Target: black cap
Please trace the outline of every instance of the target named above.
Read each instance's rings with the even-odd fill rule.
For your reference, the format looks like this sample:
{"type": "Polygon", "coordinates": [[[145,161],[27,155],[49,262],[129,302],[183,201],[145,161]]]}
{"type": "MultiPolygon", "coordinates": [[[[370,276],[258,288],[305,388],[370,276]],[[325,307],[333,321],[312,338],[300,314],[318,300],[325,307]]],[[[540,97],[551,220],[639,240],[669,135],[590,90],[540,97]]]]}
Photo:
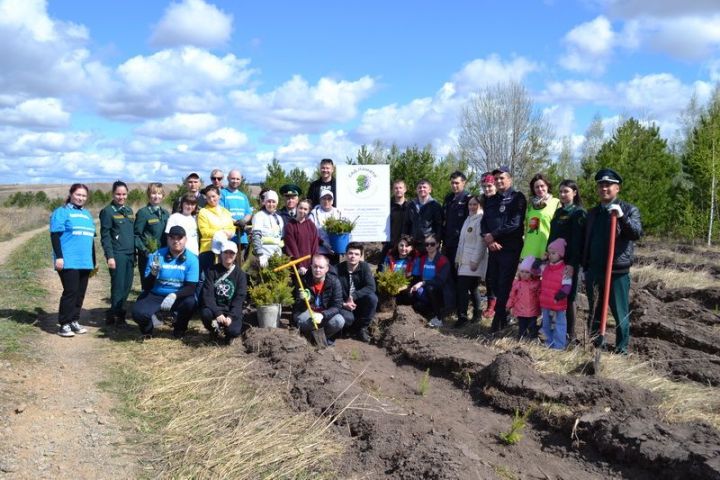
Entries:
{"type": "Polygon", "coordinates": [[[168,236],[173,236],[186,237],[186,232],[185,230],[182,226],[176,225],[172,227],[171,227],[168,233],[168,236]]]}
{"type": "Polygon", "coordinates": [[[615,171],[609,168],[603,168],[596,173],[595,178],[596,183],[605,182],[622,184],[622,177],[615,171]]]}
{"type": "Polygon", "coordinates": [[[500,174],[502,173],[506,173],[510,174],[510,168],[506,165],[502,165],[492,171],[491,173],[494,175],[500,174]]]}
{"type": "Polygon", "coordinates": [[[281,186],[279,190],[280,194],[283,195],[292,195],[299,196],[301,193],[301,188],[294,184],[286,184],[282,186],[281,186]]]}

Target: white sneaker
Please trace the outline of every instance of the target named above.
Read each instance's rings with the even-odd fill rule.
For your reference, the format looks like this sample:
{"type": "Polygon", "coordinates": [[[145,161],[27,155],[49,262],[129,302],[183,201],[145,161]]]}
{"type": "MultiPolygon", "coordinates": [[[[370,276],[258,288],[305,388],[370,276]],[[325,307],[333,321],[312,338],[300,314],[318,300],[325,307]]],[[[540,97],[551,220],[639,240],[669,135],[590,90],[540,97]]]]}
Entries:
{"type": "Polygon", "coordinates": [[[60,326],[57,332],[59,336],[66,337],[74,337],[75,335],[70,325],[71,324],[65,324],[60,326]]]}
{"type": "Polygon", "coordinates": [[[87,333],[87,329],[81,326],[77,321],[74,321],[69,324],[72,331],[77,334],[83,334],[87,333]]]}
{"type": "Polygon", "coordinates": [[[152,323],[154,328],[159,328],[159,327],[163,326],[163,322],[160,320],[158,318],[154,313],[151,318],[152,323]]]}
{"type": "Polygon", "coordinates": [[[429,321],[428,326],[432,328],[439,328],[443,327],[443,322],[438,317],[434,317],[429,321]]]}

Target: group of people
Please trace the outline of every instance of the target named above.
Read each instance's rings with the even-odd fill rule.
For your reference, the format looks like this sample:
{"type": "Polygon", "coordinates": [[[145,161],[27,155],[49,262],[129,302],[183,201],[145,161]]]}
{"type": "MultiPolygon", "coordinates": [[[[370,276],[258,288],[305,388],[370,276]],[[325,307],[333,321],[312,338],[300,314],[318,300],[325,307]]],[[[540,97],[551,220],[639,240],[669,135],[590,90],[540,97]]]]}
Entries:
{"type": "Polygon", "coordinates": [[[455,311],[457,328],[483,317],[492,318],[491,332],[500,332],[508,326],[509,313],[518,320],[518,338],[537,338],[541,328],[547,347],[562,349],[575,337],[576,314],[575,301],[582,270],[591,310],[590,332],[597,335],[602,311],[596,304],[603,295],[608,258],[610,215],[617,216],[616,239],[611,268],[609,306],[616,323],[616,353],[626,353],[629,339],[629,269],[632,263],[634,243],[642,234],[640,215],[636,207],[618,198],[623,178],[610,168],[601,169],[595,176],[598,204],[588,211],[583,208],[577,182],[567,179],[560,182],[558,199],[552,195],[553,185],[547,176],[539,173],[529,181],[530,199],[514,187],[511,170],[506,165],[481,175],[482,194],[474,197],[465,191],[466,177],[461,171],[450,175],[451,192],[441,204],[432,198],[432,185],[425,179],[415,185],[417,197],[412,200],[405,199],[407,188],[402,179],[394,182],[391,209],[391,238],[381,267],[403,272],[410,280],[410,289],[398,295],[398,301],[429,312],[429,327],[442,327],[446,316],[455,311]],[[484,281],[487,301],[483,311],[478,285],[484,281]],[[472,318],[467,312],[472,300],[472,318]]]}
{"type": "MultiPolygon", "coordinates": [[[[574,337],[576,292],[583,270],[591,305],[602,296],[611,213],[618,217],[611,283],[610,307],[617,324],[616,351],[626,352],[629,335],[628,290],[634,242],[642,233],[638,209],[617,197],[623,180],[618,173],[606,168],[596,174],[599,204],[585,213],[575,181],[565,179],[559,186],[559,198],[553,197],[551,180],[539,173],[530,180],[530,202],[514,186],[510,169],[503,166],[480,176],[481,196],[466,192],[467,177],[459,170],[450,175],[450,192],[441,203],[432,197],[432,183],[421,179],[415,186],[416,198],[406,199],[407,186],[401,178],[393,181],[390,214],[390,241],[384,244],[380,268],[404,272],[411,285],[397,297],[429,315],[429,327],[442,327],[448,314],[457,313],[456,327],[487,316],[495,333],[508,326],[508,312],[518,319],[519,337],[537,337],[537,319],[542,314],[542,330],[548,346],[561,349],[574,337]],[[486,308],[478,286],[485,283],[486,308]]],[[[351,241],[342,263],[331,247],[323,226],[328,219],[343,217],[337,208],[333,161],[325,158],[320,163],[321,176],[311,184],[305,199],[299,186],[286,184],[278,192],[263,189],[257,213],[241,189],[242,177],[238,169],[228,172],[226,187],[222,170],[211,171],[211,184],[201,190],[201,177],[193,172],[185,178],[186,193],[174,202],[172,215],[161,206],[166,193],[159,182],[147,186],[148,203],[135,214],[127,204],[128,185],[119,180],[112,185],[112,202],[100,212],[100,240],[111,278],[111,295],[105,323],[125,328],[126,306],[137,264],[143,290],[131,312],[143,335],[149,335],[170,316],[175,337],[183,337],[194,312],[198,311],[209,332],[230,340],[240,335],[248,281],[240,262],[251,249],[259,269],[267,266],[271,256],[282,252],[292,259],[310,258],[297,265],[307,288],[298,288],[293,318],[304,334],[320,323],[330,341],[342,331],[351,330],[366,343],[378,301],[372,269],[363,259],[364,245],[351,241]],[[280,194],[285,204],[279,209],[280,194]]],[[[65,205],[53,211],[50,224],[54,261],[63,286],[59,315],[59,335],[69,337],[86,331],[78,322],[89,277],[98,265],[93,245],[94,221],[84,206],[90,192],[84,184],[73,184],[65,205]]],[[[596,330],[600,309],[595,309],[592,326],[596,330]]]]}

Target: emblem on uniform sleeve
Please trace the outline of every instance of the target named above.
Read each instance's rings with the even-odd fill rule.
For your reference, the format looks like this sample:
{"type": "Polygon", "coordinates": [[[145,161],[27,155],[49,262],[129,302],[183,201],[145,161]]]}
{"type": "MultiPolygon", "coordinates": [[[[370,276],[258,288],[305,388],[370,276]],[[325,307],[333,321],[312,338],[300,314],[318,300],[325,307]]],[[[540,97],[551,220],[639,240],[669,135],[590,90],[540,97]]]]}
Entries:
{"type": "Polygon", "coordinates": [[[501,205],[499,208],[499,212],[502,213],[505,211],[505,205],[501,205]]]}

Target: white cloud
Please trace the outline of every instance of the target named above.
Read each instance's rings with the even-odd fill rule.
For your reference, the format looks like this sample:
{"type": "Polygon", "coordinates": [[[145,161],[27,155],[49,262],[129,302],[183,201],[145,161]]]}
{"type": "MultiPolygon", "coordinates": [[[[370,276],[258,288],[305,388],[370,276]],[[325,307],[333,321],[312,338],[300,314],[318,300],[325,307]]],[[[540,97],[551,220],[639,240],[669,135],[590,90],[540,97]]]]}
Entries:
{"type": "Polygon", "coordinates": [[[551,82],[547,84],[544,91],[538,96],[537,100],[547,103],[558,102],[565,102],[581,104],[591,103],[598,104],[607,103],[612,101],[614,97],[614,91],[601,82],[586,80],[566,80],[551,82]]]}
{"type": "Polygon", "coordinates": [[[37,98],[24,101],[11,108],[6,108],[0,109],[0,124],[4,124],[31,127],[59,127],[66,126],[69,122],[70,114],[64,111],[62,101],[55,98],[37,98]]]}
{"type": "Polygon", "coordinates": [[[566,34],[563,40],[566,45],[566,52],[560,59],[560,64],[569,70],[594,73],[598,74],[604,72],[607,63],[610,58],[616,39],[616,35],[609,20],[601,15],[591,21],[580,24],[566,34]]]}
{"type": "Polygon", "coordinates": [[[151,38],[151,44],[155,46],[166,47],[186,46],[190,45],[208,48],[225,45],[231,37],[233,19],[232,15],[225,13],[216,7],[201,0],[184,0],[180,3],[172,3],[166,10],[163,17],[155,28],[151,38]]]}
{"type": "Polygon", "coordinates": [[[74,151],[87,146],[91,136],[88,132],[73,132],[69,133],[55,132],[27,132],[11,130],[6,130],[0,138],[7,137],[13,138],[5,138],[0,149],[6,154],[16,157],[43,157],[50,153],[74,151]]]}
{"type": "Polygon", "coordinates": [[[177,113],[172,116],[161,120],[148,121],[143,125],[136,129],[136,133],[150,137],[156,137],[162,139],[189,139],[206,133],[216,128],[218,124],[218,119],[214,115],[206,113],[189,114],[177,113]]]}
{"type": "Polygon", "coordinates": [[[213,150],[224,151],[245,149],[248,143],[248,136],[244,133],[231,128],[222,128],[205,135],[205,136],[202,142],[194,147],[195,150],[213,150]]]}
{"type": "Polygon", "coordinates": [[[241,115],[262,126],[281,132],[317,132],[326,124],[349,121],[357,115],[358,104],[372,92],[375,86],[374,78],[365,76],[355,81],[338,81],[328,78],[321,78],[316,85],[312,86],[299,75],[294,75],[291,79],[269,93],[259,95],[254,89],[232,91],[229,96],[241,115]]]}
{"type": "Polygon", "coordinates": [[[453,75],[452,80],[457,93],[463,94],[479,90],[488,86],[509,81],[520,81],[530,73],[536,71],[540,68],[536,63],[521,57],[515,58],[509,62],[504,62],[497,54],[493,54],[483,59],[476,59],[466,64],[460,71],[453,75]]]}
{"type": "Polygon", "coordinates": [[[534,63],[521,57],[505,62],[498,56],[493,54],[485,58],[471,61],[451,77],[452,81],[447,82],[438,90],[434,96],[415,99],[403,105],[393,104],[365,110],[360,123],[351,136],[360,143],[370,143],[381,138],[385,143],[396,143],[401,146],[424,145],[431,144],[439,152],[446,152],[455,142],[456,134],[454,130],[458,123],[461,109],[471,94],[486,87],[508,81],[522,82],[525,76],[540,68],[534,63]]]}
{"type": "Polygon", "coordinates": [[[84,26],[52,19],[48,16],[45,1],[39,0],[0,0],[0,43],[3,47],[0,51],[0,89],[5,95],[10,94],[20,95],[25,98],[42,97],[55,97],[69,93],[91,94],[103,88],[108,81],[107,70],[99,63],[90,59],[89,51],[85,47],[89,39],[89,33],[84,26]]]}
{"type": "Polygon", "coordinates": [[[575,118],[573,106],[565,105],[560,105],[556,104],[545,108],[542,113],[545,118],[550,124],[557,139],[572,135],[575,129],[575,118]]]}
{"type": "Polygon", "coordinates": [[[603,2],[611,14],[620,17],[630,18],[644,16],[671,17],[689,14],[704,14],[718,11],[719,8],[717,0],[685,0],[681,1],[673,0],[603,0],[603,2]]]}
{"type": "Polygon", "coordinates": [[[164,50],[149,56],[135,56],[117,67],[118,82],[114,86],[112,93],[104,96],[100,101],[101,112],[113,118],[128,119],[165,116],[175,112],[199,112],[217,109],[222,105],[222,95],[227,88],[236,87],[245,83],[254,72],[247,68],[250,60],[237,58],[234,54],[228,54],[222,57],[216,56],[204,50],[193,47],[187,47],[179,49],[164,50]]]}

